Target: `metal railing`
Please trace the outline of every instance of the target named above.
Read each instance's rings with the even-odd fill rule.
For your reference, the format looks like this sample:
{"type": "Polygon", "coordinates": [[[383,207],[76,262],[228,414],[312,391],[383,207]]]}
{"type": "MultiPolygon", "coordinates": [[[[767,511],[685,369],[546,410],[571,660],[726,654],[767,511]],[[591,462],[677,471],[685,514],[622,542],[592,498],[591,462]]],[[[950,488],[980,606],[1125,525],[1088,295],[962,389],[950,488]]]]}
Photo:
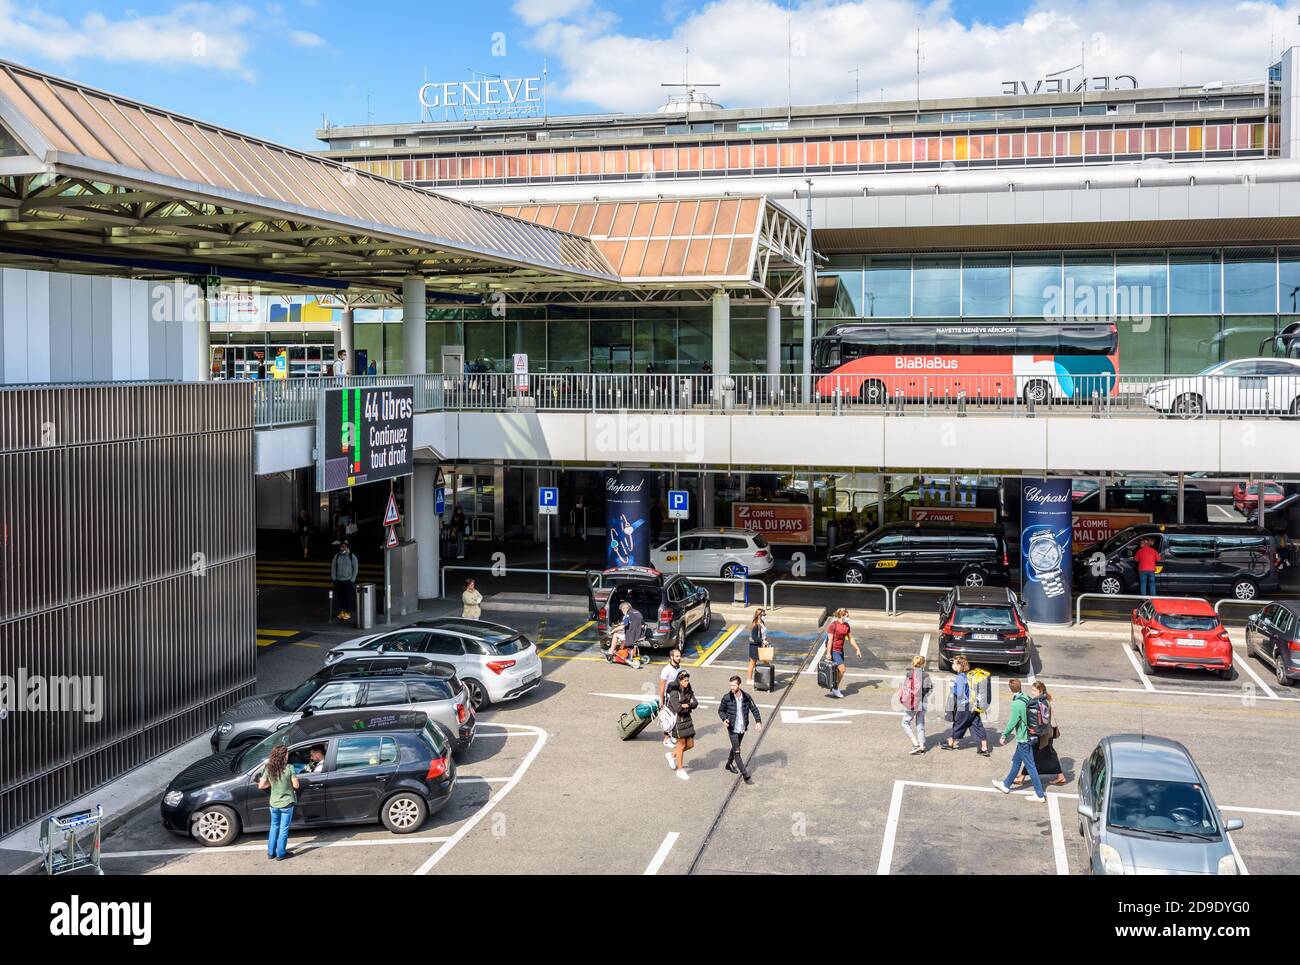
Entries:
{"type": "Polygon", "coordinates": [[[953,590],[954,586],[918,585],[895,585],[890,598],[890,616],[899,614],[898,605],[898,597],[901,591],[947,594],[953,590]]]}
{"type": "Polygon", "coordinates": [[[452,571],[485,573],[498,578],[520,574],[547,575],[586,578],[586,571],[561,570],[538,568],[505,567],[458,565],[448,565],[441,568],[440,583],[441,595],[444,600],[447,596],[447,573],[452,571]]]}
{"type": "Polygon", "coordinates": [[[1075,620],[1074,625],[1078,626],[1083,622],[1081,614],[1083,600],[1087,598],[1094,598],[1112,600],[1122,600],[1126,599],[1146,601],[1156,599],[1203,602],[1208,605],[1209,601],[1202,597],[1195,597],[1167,596],[1159,594],[1152,596],[1137,594],[1109,594],[1097,592],[1085,592],[1077,596],[1075,602],[1075,620]]]}
{"type": "Polygon", "coordinates": [[[931,415],[960,418],[969,415],[1183,418],[1233,417],[1300,418],[1300,371],[1295,375],[1228,376],[1208,375],[1146,375],[964,374],[835,375],[804,377],[798,375],[624,374],[574,373],[543,374],[475,373],[266,380],[254,382],[255,425],[262,427],[314,421],[321,388],[369,385],[414,385],[416,411],[512,411],[708,413],[931,415]]]}
{"type": "Polygon", "coordinates": [[[1224,598],[1215,602],[1214,607],[1215,614],[1219,615],[1222,607],[1227,605],[1264,607],[1269,605],[1275,601],[1267,600],[1243,600],[1232,598],[1224,598]]]}
{"type": "Polygon", "coordinates": [[[861,584],[794,579],[773,581],[770,585],[770,602],[773,609],[777,608],[776,597],[776,587],[781,586],[789,586],[827,588],[838,590],[873,590],[882,592],[885,597],[885,612],[888,616],[891,611],[890,602],[891,598],[889,588],[882,584],[865,583],[861,584]]]}

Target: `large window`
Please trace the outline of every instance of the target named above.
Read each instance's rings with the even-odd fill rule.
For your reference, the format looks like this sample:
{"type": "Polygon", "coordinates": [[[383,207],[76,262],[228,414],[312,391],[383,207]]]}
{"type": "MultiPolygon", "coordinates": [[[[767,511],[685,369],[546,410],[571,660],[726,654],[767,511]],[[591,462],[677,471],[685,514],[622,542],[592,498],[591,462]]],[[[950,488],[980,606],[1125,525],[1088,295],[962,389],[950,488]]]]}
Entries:
{"type": "Polygon", "coordinates": [[[589,371],[590,360],[588,338],[588,321],[583,319],[552,319],[547,322],[548,362],[548,371],[556,373],[589,371]]]}
{"type": "Polygon", "coordinates": [[[1162,314],[1144,318],[1126,320],[1118,322],[1120,368],[1122,372],[1138,374],[1162,374],[1166,372],[1166,344],[1169,318],[1162,314]]]}
{"type": "Polygon", "coordinates": [[[1221,318],[1216,315],[1207,317],[1175,317],[1170,319],[1169,336],[1169,370],[1173,373],[1183,374],[1198,372],[1220,360],[1220,336],[1221,318]]]}
{"type": "Polygon", "coordinates": [[[907,258],[880,258],[868,257],[864,276],[863,311],[864,317],[909,317],[911,313],[911,261],[907,258]]]}
{"type": "Polygon", "coordinates": [[[962,314],[966,316],[1005,317],[1010,313],[1010,296],[1011,274],[1009,256],[968,256],[964,259],[962,273],[962,314]]]}
{"type": "Polygon", "coordinates": [[[1221,266],[1218,253],[1213,251],[1200,252],[1177,252],[1170,255],[1170,313],[1178,315],[1218,314],[1221,310],[1221,266]]]}
{"type": "Polygon", "coordinates": [[[961,281],[960,258],[954,256],[928,257],[915,258],[913,276],[913,314],[919,317],[958,317],[961,313],[961,281]]]}
{"type": "Polygon", "coordinates": [[[506,347],[506,357],[509,362],[508,370],[513,372],[513,356],[520,353],[528,355],[528,371],[533,372],[546,372],[546,327],[543,321],[527,319],[508,319],[505,323],[506,347]]]}
{"type": "Polygon", "coordinates": [[[591,371],[597,373],[627,373],[631,371],[632,349],[632,324],[630,320],[592,320],[591,327],[591,371]]]}
{"type": "Polygon", "coordinates": [[[502,372],[509,371],[510,367],[504,364],[505,359],[502,322],[498,320],[468,321],[464,324],[466,362],[472,364],[477,371],[492,372],[502,372]]]}
{"type": "MultiPolygon", "coordinates": [[[[677,368],[677,324],[671,308],[664,313],[669,317],[657,318],[637,318],[634,323],[634,369],[638,372],[647,372],[647,365],[653,365],[655,372],[668,373],[675,372],[677,368]]],[[[653,314],[660,310],[650,309],[646,314],[653,314]]]]}
{"type": "Polygon", "coordinates": [[[1066,307],[1070,319],[1110,317],[1112,305],[1113,261],[1110,255],[1089,256],[1066,255],[1064,269],[1066,307]]]}
{"type": "Polygon", "coordinates": [[[1224,313],[1229,314],[1239,313],[1247,314],[1277,311],[1277,267],[1273,249],[1229,249],[1224,255],[1223,279],[1224,313]]]}
{"type": "Polygon", "coordinates": [[[1015,255],[1013,261],[1014,314],[1028,318],[1044,319],[1049,317],[1060,319],[1064,314],[1062,303],[1062,271],[1060,255],[1015,255]]]}
{"type": "Polygon", "coordinates": [[[1115,275],[1115,313],[1123,320],[1139,320],[1148,316],[1160,316],[1168,313],[1168,272],[1167,259],[1164,252],[1150,253],[1121,253],[1116,256],[1115,275]]]}

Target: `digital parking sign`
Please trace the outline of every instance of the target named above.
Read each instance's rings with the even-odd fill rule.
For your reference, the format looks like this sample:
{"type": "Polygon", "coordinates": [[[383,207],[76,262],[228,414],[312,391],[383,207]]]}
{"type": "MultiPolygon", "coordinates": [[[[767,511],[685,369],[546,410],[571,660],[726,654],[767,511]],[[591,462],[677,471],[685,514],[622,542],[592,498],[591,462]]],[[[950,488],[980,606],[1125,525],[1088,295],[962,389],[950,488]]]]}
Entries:
{"type": "Polygon", "coordinates": [[[320,395],[317,424],[317,492],[326,492],[413,473],[413,387],[398,385],[323,389],[320,395]]]}

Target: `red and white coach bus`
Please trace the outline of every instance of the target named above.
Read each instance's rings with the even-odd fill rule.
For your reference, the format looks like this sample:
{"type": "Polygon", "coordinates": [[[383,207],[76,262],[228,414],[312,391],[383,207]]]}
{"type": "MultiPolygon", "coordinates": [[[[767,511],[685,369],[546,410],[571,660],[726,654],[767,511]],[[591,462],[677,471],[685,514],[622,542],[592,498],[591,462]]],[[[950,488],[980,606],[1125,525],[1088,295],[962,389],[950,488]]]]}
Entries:
{"type": "Polygon", "coordinates": [[[861,321],[835,325],[824,335],[813,339],[812,365],[818,394],[826,400],[839,395],[876,405],[894,399],[952,398],[964,391],[968,399],[1017,399],[1038,403],[1116,393],[1118,389],[1118,332],[1114,322],[936,323],[861,321]]]}

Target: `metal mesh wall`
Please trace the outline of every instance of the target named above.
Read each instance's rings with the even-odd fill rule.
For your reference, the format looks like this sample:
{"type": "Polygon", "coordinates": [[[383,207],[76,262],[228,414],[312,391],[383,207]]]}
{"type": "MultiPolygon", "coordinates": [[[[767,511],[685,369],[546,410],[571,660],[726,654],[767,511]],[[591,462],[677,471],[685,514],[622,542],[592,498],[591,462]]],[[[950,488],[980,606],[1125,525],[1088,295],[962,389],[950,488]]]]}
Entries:
{"type": "Polygon", "coordinates": [[[32,696],[19,679],[57,681],[68,695],[71,678],[90,678],[91,699],[74,710],[12,709],[0,723],[0,834],[4,834],[82,795],[213,725],[223,708],[251,691],[255,678],[256,626],[254,477],[251,387],[238,384],[154,384],[0,389],[0,684],[18,696],[32,696]],[[102,701],[88,714],[98,681],[102,682],[102,701]]]}

